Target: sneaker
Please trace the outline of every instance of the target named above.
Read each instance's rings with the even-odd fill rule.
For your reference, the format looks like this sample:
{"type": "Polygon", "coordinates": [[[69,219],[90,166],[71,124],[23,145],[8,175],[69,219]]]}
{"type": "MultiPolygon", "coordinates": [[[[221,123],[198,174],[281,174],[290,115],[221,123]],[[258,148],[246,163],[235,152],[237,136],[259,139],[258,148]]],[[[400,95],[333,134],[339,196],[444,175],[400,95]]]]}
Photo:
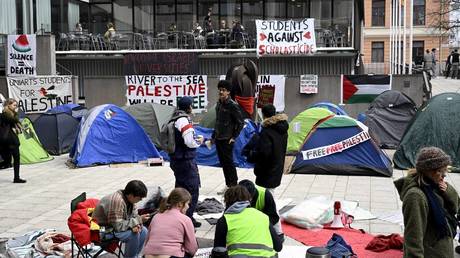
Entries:
{"type": "Polygon", "coordinates": [[[202,223],[197,221],[194,219],[193,218],[192,222],[195,228],[197,228],[201,227],[202,223]]]}
{"type": "Polygon", "coordinates": [[[226,192],[228,188],[226,185],[225,187],[221,189],[221,190],[216,193],[219,195],[224,195],[225,191],[226,192]]]}
{"type": "Polygon", "coordinates": [[[26,180],[19,178],[18,179],[14,179],[13,183],[26,183],[26,180]]]}

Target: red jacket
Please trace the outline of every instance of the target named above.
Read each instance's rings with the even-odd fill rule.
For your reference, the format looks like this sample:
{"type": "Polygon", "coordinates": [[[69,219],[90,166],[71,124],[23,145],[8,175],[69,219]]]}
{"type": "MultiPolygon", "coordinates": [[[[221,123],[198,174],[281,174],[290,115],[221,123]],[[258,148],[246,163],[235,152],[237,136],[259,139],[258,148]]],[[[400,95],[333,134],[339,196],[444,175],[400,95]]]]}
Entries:
{"type": "Polygon", "coordinates": [[[91,216],[92,211],[97,205],[99,201],[98,199],[88,199],[83,202],[79,203],[76,210],[72,213],[68,219],[68,226],[73,235],[73,236],[76,241],[80,246],[84,246],[89,244],[94,241],[99,241],[99,231],[91,231],[90,228],[91,223],[91,219],[90,214],[91,216]]]}

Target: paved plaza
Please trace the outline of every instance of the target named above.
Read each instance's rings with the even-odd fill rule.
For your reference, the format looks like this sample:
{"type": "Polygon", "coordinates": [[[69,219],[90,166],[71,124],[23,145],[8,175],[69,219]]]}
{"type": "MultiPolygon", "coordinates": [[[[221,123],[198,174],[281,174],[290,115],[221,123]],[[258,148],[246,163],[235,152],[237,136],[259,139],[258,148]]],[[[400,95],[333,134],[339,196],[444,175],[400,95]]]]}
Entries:
{"type": "MultiPolygon", "coordinates": [[[[87,192],[87,196],[98,198],[124,187],[128,181],[135,179],[143,180],[148,187],[161,186],[167,193],[174,187],[174,178],[167,162],[163,167],[149,167],[139,164],[124,164],[116,166],[101,166],[77,169],[70,169],[65,165],[68,155],[62,155],[49,162],[31,165],[25,165],[21,167],[21,176],[27,180],[27,184],[12,184],[13,174],[12,169],[0,170],[0,237],[8,237],[17,236],[29,231],[46,228],[53,228],[60,231],[69,232],[67,225],[67,219],[70,214],[70,200],[83,192],[87,192]]],[[[404,172],[400,170],[394,170],[393,178],[377,177],[354,176],[304,175],[284,174],[281,186],[276,190],[275,199],[282,199],[291,198],[295,204],[309,197],[323,195],[333,199],[342,199],[359,201],[359,206],[370,211],[375,215],[383,214],[397,211],[401,209],[401,202],[392,181],[403,176],[404,172]]],[[[224,179],[221,168],[200,166],[201,184],[200,195],[215,196],[217,191],[224,187],[224,179]]],[[[355,228],[360,228],[372,234],[402,233],[403,229],[400,225],[391,223],[376,219],[356,222],[351,225],[355,228]]],[[[433,81],[433,92],[460,91],[460,80],[437,79],[433,81]]],[[[209,225],[205,220],[202,226],[197,231],[197,236],[201,238],[214,239],[214,226],[209,225]]],[[[239,179],[254,179],[252,169],[238,169],[239,179]]],[[[460,190],[460,174],[449,174],[446,180],[460,190]]],[[[300,244],[289,238],[286,244],[293,245],[300,244]]],[[[385,151],[391,157],[394,151],[385,151]]]]}

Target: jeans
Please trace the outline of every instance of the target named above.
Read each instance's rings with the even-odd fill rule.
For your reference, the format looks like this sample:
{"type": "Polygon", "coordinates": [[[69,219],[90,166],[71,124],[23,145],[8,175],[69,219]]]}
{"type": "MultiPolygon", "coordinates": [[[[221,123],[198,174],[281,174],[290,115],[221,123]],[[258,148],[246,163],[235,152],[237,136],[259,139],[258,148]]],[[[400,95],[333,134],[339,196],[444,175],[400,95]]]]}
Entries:
{"type": "MultiPolygon", "coordinates": [[[[118,238],[121,242],[125,243],[124,257],[127,258],[133,258],[138,257],[143,248],[147,234],[148,232],[146,227],[142,226],[142,228],[141,232],[135,233],[133,231],[129,230],[121,232],[115,232],[114,234],[116,238],[118,238]]],[[[106,239],[110,239],[112,238],[112,234],[108,234],[103,237],[106,239]]]]}
{"type": "Polygon", "coordinates": [[[233,151],[234,143],[230,144],[228,143],[228,139],[224,140],[216,140],[216,148],[219,160],[224,172],[225,182],[227,187],[236,186],[237,184],[238,179],[237,172],[235,166],[233,162],[233,151]]]}

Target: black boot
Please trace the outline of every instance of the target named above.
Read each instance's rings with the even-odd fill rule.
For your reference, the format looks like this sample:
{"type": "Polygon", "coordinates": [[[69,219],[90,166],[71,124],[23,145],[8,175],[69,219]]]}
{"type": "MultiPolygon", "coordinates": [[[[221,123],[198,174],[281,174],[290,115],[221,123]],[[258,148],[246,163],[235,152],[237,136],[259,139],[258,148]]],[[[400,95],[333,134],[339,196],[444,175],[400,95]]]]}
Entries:
{"type": "Polygon", "coordinates": [[[14,183],[26,183],[26,180],[19,178],[15,178],[13,182],[14,183]]]}
{"type": "Polygon", "coordinates": [[[201,227],[202,223],[197,221],[194,219],[192,219],[192,222],[195,228],[197,228],[201,227]]]}

